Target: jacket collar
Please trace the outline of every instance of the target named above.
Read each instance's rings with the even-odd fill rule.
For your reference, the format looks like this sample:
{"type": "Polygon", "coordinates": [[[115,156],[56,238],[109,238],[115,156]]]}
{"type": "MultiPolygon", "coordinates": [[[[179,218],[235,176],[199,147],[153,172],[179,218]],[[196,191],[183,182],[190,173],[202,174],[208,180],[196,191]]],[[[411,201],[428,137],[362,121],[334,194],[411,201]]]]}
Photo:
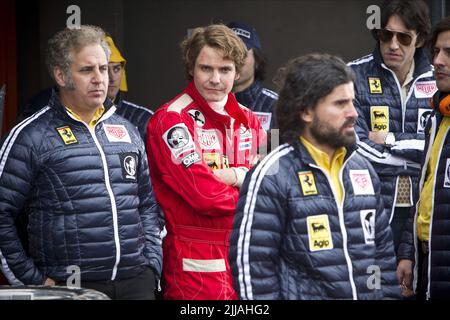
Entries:
{"type": "MultiPolygon", "coordinates": [[[[427,55],[424,48],[422,47],[416,49],[414,57],[415,67],[413,78],[415,79],[419,76],[425,73],[432,71],[433,69],[431,65],[427,55]]],[[[375,62],[381,67],[382,64],[384,64],[381,53],[379,44],[377,44],[377,45],[372,53],[375,62]]]]}
{"type": "Polygon", "coordinates": [[[233,93],[229,92],[227,102],[225,105],[225,109],[229,116],[220,114],[213,110],[206,101],[201,95],[198,91],[193,80],[191,80],[183,92],[187,93],[191,97],[207,116],[210,119],[216,122],[222,123],[229,127],[231,122],[230,116],[234,119],[239,123],[244,125],[247,128],[249,128],[248,120],[243,110],[239,105],[233,93]]]}
{"type": "MultiPolygon", "coordinates": [[[[315,162],[312,157],[309,153],[306,148],[300,141],[300,139],[297,139],[293,144],[294,150],[296,151],[300,158],[302,162],[309,165],[310,164],[315,164],[315,162]]],[[[357,144],[356,146],[356,143],[346,148],[347,150],[346,157],[345,155],[344,162],[356,151],[357,144]]]]}
{"type": "MultiPolygon", "coordinates": [[[[65,118],[70,121],[75,123],[79,123],[73,119],[68,115],[64,105],[61,102],[57,88],[53,88],[51,96],[48,103],[49,107],[53,109],[65,118]]],[[[112,101],[108,98],[107,97],[103,104],[104,108],[105,106],[105,111],[103,115],[100,119],[104,118],[106,114],[110,115],[110,113],[115,111],[108,112],[110,111],[110,110],[114,105],[112,101]]]]}

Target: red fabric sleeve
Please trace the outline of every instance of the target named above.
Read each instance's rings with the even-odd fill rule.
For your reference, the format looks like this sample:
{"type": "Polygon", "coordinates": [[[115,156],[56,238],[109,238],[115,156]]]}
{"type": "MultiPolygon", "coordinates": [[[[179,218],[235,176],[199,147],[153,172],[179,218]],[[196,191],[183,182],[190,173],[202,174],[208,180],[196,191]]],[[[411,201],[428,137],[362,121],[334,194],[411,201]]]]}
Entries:
{"type": "MultiPolygon", "coordinates": [[[[162,110],[151,117],[148,127],[147,147],[149,151],[148,155],[152,176],[152,180],[160,180],[154,181],[156,197],[163,201],[170,201],[170,195],[158,195],[158,187],[161,182],[172,191],[177,194],[196,211],[202,214],[215,216],[234,215],[235,209],[239,194],[238,189],[229,186],[218,180],[207,165],[201,158],[201,153],[192,140],[193,134],[193,130],[190,124],[185,124],[180,114],[176,112],[170,112],[162,110]],[[187,126],[193,148],[188,148],[178,156],[174,155],[173,148],[170,148],[164,135],[177,125],[183,126],[187,126]],[[189,155],[194,159],[199,159],[189,165],[183,164],[182,159],[189,155]],[[194,154],[197,153],[198,157],[194,154]]],[[[165,203],[160,203],[163,207],[165,203]]]]}

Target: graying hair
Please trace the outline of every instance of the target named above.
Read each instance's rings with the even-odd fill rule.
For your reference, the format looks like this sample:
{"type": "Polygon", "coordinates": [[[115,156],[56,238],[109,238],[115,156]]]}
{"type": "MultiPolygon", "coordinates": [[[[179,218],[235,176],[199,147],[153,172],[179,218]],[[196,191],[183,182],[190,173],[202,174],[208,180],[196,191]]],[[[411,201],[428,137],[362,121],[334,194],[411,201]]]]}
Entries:
{"type": "Polygon", "coordinates": [[[46,64],[51,77],[55,80],[53,72],[56,67],[61,68],[64,73],[68,78],[68,87],[70,87],[72,78],[69,72],[73,57],[72,56],[72,52],[78,52],[83,48],[89,45],[98,44],[102,47],[106,55],[108,62],[110,57],[111,52],[109,47],[105,40],[105,32],[100,27],[88,25],[83,25],[78,28],[66,28],[56,33],[53,37],[49,39],[47,46],[46,59],[46,64]]]}

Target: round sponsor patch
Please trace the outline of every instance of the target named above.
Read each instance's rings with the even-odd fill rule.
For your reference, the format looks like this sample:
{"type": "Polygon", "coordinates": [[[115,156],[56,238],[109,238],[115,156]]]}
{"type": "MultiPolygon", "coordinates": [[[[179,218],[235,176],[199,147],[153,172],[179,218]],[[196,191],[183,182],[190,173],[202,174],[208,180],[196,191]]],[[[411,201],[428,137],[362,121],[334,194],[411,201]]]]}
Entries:
{"type": "Polygon", "coordinates": [[[189,136],[185,128],[181,127],[172,127],[174,128],[170,129],[167,135],[167,142],[171,148],[176,149],[182,148],[182,147],[186,146],[189,142],[189,136]]]}

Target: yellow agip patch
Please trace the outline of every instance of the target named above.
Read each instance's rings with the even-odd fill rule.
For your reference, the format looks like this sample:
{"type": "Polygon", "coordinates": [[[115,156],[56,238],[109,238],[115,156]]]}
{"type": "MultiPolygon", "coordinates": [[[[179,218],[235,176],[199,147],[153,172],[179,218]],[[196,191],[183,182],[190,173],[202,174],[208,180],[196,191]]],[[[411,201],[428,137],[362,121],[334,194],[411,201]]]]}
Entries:
{"type": "Polygon", "coordinates": [[[389,131],[389,107],[387,106],[371,106],[370,112],[371,114],[371,123],[372,131],[390,132],[389,131]]]}
{"type": "Polygon", "coordinates": [[[56,128],[64,143],[67,145],[73,144],[78,142],[70,127],[68,126],[63,126],[65,127],[56,128]]]}
{"type": "Polygon", "coordinates": [[[312,252],[333,249],[333,244],[331,232],[330,228],[329,223],[328,215],[324,214],[325,215],[321,215],[311,216],[307,217],[307,223],[309,243],[310,251],[312,252]]]}
{"type": "Polygon", "coordinates": [[[318,194],[315,182],[313,173],[310,171],[304,171],[302,172],[298,172],[298,177],[301,185],[302,191],[304,196],[316,195],[318,194]]]}

